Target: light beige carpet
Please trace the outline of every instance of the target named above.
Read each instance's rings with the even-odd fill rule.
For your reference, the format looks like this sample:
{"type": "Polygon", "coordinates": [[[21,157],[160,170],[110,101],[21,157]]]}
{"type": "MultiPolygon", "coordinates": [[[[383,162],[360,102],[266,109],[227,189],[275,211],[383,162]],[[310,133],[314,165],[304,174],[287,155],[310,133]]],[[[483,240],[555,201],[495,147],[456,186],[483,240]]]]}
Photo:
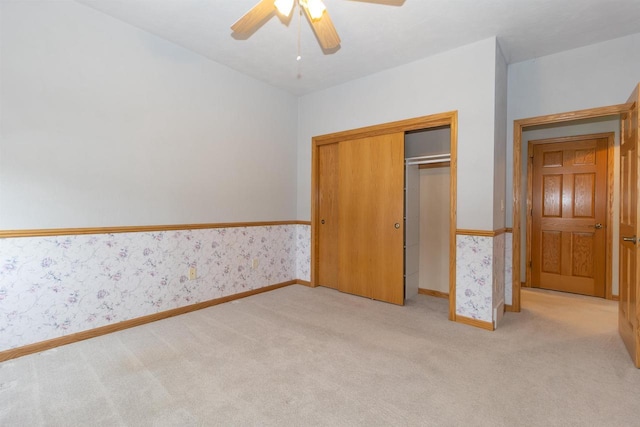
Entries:
{"type": "Polygon", "coordinates": [[[150,426],[263,425],[296,426],[319,425],[342,426],[410,425],[437,426],[627,426],[640,425],[640,371],[634,368],[616,331],[617,304],[610,301],[542,291],[523,291],[523,313],[507,313],[497,332],[490,332],[447,321],[447,301],[420,295],[403,308],[325,289],[293,286],[245,299],[14,360],[0,364],[0,426],[150,426]]]}

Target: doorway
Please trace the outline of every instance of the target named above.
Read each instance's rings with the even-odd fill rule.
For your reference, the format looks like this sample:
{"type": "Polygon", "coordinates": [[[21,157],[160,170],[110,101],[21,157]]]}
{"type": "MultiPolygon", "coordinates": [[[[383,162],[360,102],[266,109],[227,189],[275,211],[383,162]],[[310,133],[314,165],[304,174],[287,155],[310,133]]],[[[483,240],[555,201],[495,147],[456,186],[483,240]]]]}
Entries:
{"type": "MultiPolygon", "coordinates": [[[[525,211],[521,205],[523,198],[527,193],[523,183],[527,177],[522,175],[523,167],[523,141],[526,148],[527,140],[523,135],[526,131],[561,125],[566,125],[570,123],[607,117],[618,117],[631,109],[629,103],[610,106],[530,118],[526,119],[514,120],[513,171],[513,219],[512,270],[512,300],[511,311],[519,312],[521,308],[520,292],[521,286],[531,283],[524,275],[526,281],[522,282],[522,271],[526,270],[528,258],[522,255],[521,251],[526,245],[525,233],[526,229],[526,221],[521,216],[530,211],[532,207],[529,203],[525,211]]],[[[610,230],[611,237],[607,236],[608,240],[613,238],[613,230],[610,230]]],[[[607,202],[611,207],[613,202],[610,197],[607,202]]],[[[609,174],[613,173],[613,168],[609,169],[609,174]]]]}
{"type": "MultiPolygon", "coordinates": [[[[526,214],[526,286],[599,297],[611,299],[612,248],[613,212],[611,205],[613,190],[614,133],[607,133],[534,140],[529,140],[527,168],[527,206],[531,207],[526,214]]],[[[618,119],[614,123],[619,126],[618,119]]]]}
{"type": "Polygon", "coordinates": [[[635,366],[640,368],[640,317],[637,303],[640,292],[640,270],[638,242],[640,234],[640,224],[638,220],[639,163],[638,150],[640,143],[640,132],[638,128],[640,121],[640,85],[636,85],[626,103],[612,106],[518,120],[514,120],[514,175],[513,188],[514,192],[513,215],[513,260],[512,269],[513,311],[520,311],[520,267],[521,255],[520,251],[521,229],[520,222],[522,186],[521,181],[521,153],[523,137],[523,130],[529,127],[609,116],[616,116],[620,118],[620,145],[618,158],[620,163],[620,196],[617,205],[620,211],[619,220],[619,231],[614,234],[619,250],[619,278],[618,330],[635,366]]]}

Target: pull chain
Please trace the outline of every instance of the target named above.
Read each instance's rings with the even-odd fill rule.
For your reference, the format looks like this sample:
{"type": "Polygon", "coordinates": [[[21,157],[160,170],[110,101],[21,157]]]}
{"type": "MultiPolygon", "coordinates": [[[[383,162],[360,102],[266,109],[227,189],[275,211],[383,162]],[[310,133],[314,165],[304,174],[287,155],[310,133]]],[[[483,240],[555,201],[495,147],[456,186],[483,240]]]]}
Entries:
{"type": "Polygon", "coordinates": [[[302,60],[301,51],[301,29],[302,13],[302,9],[299,5],[298,33],[297,46],[297,55],[296,59],[297,63],[297,69],[298,67],[296,78],[297,76],[297,80],[302,78],[301,67],[301,58],[302,60]]]}
{"type": "Polygon", "coordinates": [[[298,29],[297,50],[297,56],[296,60],[299,61],[302,59],[301,54],[301,27],[302,13],[302,9],[299,5],[299,10],[298,29]]]}

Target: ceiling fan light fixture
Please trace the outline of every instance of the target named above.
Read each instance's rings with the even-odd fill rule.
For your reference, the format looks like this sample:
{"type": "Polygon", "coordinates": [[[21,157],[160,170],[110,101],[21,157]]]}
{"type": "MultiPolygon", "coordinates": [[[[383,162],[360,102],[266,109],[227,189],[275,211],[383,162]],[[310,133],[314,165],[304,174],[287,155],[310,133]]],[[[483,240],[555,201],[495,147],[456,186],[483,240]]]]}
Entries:
{"type": "MultiPolygon", "coordinates": [[[[232,25],[231,28],[235,34],[244,34],[248,37],[262,25],[262,24],[276,13],[284,25],[289,25],[293,10],[298,4],[299,8],[298,33],[300,32],[300,24],[303,14],[309,23],[317,39],[325,54],[334,53],[339,47],[341,42],[325,5],[322,0],[259,0],[257,4],[232,25]]],[[[367,0],[370,1],[383,1],[381,0],[367,0]]]]}
{"type": "Polygon", "coordinates": [[[323,0],[300,0],[301,4],[308,10],[309,14],[314,21],[321,18],[326,9],[326,7],[322,1],[323,0]]]}
{"type": "Polygon", "coordinates": [[[274,4],[278,12],[282,15],[286,17],[287,17],[291,14],[294,4],[294,0],[275,0],[274,4]]]}

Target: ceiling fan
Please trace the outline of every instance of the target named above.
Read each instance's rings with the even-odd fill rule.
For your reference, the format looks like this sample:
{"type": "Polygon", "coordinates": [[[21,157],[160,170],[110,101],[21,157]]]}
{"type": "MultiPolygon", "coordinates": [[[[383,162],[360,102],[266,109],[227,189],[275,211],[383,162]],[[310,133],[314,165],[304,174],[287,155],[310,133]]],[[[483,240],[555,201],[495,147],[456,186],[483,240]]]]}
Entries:
{"type": "MultiPolygon", "coordinates": [[[[250,34],[257,30],[260,26],[263,23],[276,12],[284,18],[289,18],[296,4],[299,6],[300,10],[307,18],[323,50],[330,50],[338,47],[341,41],[332,21],[322,0],[261,0],[256,5],[231,26],[234,33],[241,34],[250,34]]],[[[405,0],[358,0],[368,2],[392,5],[401,5],[405,0]]]]}

